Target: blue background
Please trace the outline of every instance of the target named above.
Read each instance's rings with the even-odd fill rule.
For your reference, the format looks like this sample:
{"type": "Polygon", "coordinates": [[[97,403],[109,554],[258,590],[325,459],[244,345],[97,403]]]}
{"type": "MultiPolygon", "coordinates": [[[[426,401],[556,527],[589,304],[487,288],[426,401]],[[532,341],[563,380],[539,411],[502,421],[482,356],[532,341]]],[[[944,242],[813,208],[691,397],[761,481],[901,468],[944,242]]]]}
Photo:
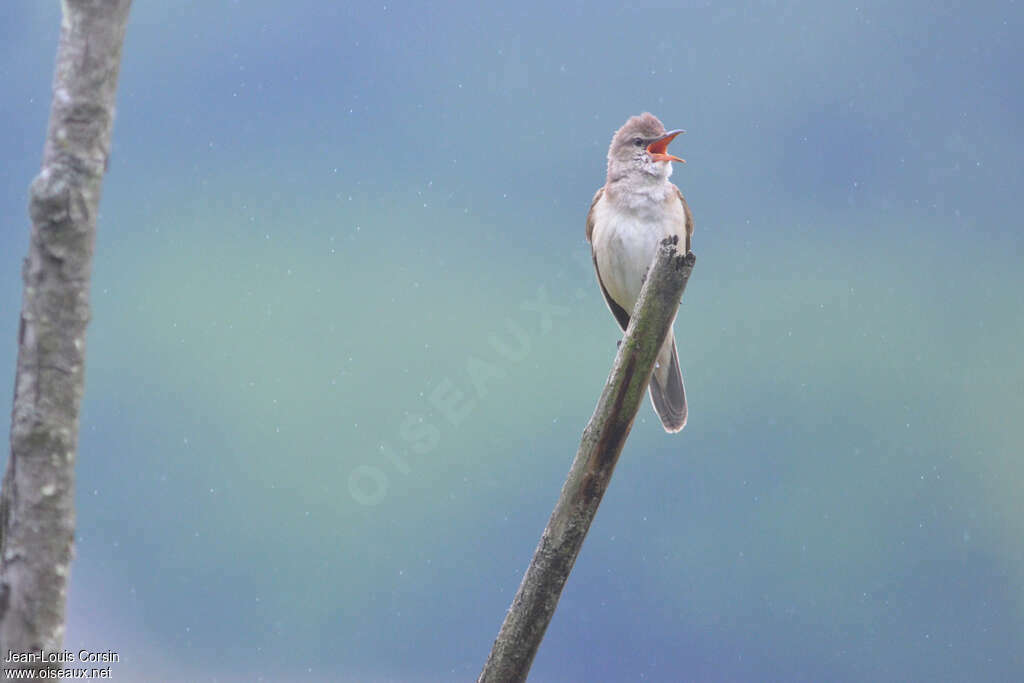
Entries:
{"type": "MultiPolygon", "coordinates": [[[[78,528],[66,645],[120,652],[119,680],[284,680],[443,681],[475,679],[543,528],[610,367],[619,333],[595,285],[583,224],[612,133],[628,116],[647,110],[687,132],[671,149],[689,161],[673,174],[695,213],[698,263],[675,327],[690,404],[690,423],[680,435],[665,435],[646,402],[534,665],[531,681],[1024,680],[1024,389],[1020,195],[1024,146],[1024,13],[1019,3],[839,2],[549,4],[207,2],[135,3],[126,39],[112,155],[98,228],[78,466],[78,528]]],[[[27,249],[26,193],[41,157],[60,16],[58,2],[12,2],[0,7],[0,364],[0,385],[12,386],[22,258],[27,249]]]]}

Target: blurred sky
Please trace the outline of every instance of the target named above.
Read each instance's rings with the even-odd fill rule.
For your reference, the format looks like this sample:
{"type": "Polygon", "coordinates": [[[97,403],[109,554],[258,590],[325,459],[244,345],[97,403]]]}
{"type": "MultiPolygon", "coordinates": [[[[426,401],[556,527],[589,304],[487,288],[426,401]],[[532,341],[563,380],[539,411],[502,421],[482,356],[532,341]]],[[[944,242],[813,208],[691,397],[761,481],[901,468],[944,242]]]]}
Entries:
{"type": "MultiPolygon", "coordinates": [[[[628,116],[647,110],[686,132],[671,148],[688,161],[673,173],[695,213],[698,262],[675,327],[690,406],[688,427],[666,436],[646,401],[533,668],[534,681],[805,680],[1024,680],[1024,389],[1020,195],[1024,146],[1024,12],[1018,2],[566,3],[351,3],[196,1],[134,4],[124,53],[112,155],[98,228],[78,466],[78,527],[66,646],[118,651],[117,680],[279,680],[446,681],[475,679],[540,535],[612,362],[618,331],[595,285],[583,224],[612,133],[628,116]]],[[[60,4],[17,0],[0,5],[0,360],[0,385],[12,386],[22,258],[28,246],[27,189],[42,156],[60,4]]]]}

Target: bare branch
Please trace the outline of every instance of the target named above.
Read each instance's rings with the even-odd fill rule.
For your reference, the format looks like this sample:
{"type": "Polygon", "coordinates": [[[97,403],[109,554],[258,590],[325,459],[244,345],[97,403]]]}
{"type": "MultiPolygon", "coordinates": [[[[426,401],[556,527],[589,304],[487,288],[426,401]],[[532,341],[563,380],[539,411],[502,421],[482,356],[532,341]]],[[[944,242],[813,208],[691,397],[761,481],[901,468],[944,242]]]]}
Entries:
{"type": "Polygon", "coordinates": [[[5,663],[3,668],[54,669],[62,665],[45,662],[45,654],[59,651],[63,643],[66,596],[74,530],[74,465],[84,373],[85,331],[89,316],[89,290],[96,222],[102,182],[110,147],[116,89],[124,36],[131,0],[63,0],[61,35],[56,60],[53,100],[41,171],[31,185],[29,211],[32,223],[29,252],[23,267],[24,290],[11,429],[11,450],[0,499],[0,653],[43,654],[42,660],[5,663]]]}
{"type": "Polygon", "coordinates": [[[679,254],[673,241],[665,240],[660,248],[649,271],[612,369],[594,413],[583,433],[582,440],[557,503],[499,633],[478,682],[489,683],[525,681],[533,660],[602,498],[647,389],[657,354],[673,322],[684,290],[695,263],[694,253],[679,254]]]}

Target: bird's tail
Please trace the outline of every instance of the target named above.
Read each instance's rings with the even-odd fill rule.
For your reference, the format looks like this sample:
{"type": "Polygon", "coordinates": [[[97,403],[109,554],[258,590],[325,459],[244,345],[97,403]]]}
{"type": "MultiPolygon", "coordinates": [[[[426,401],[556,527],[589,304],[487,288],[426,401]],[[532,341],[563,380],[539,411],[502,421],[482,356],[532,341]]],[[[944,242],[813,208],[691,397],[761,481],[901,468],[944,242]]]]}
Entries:
{"type": "Polygon", "coordinates": [[[666,432],[674,433],[683,429],[687,420],[687,407],[684,387],[675,342],[674,335],[670,332],[659,352],[649,387],[652,404],[661,421],[666,432]]]}

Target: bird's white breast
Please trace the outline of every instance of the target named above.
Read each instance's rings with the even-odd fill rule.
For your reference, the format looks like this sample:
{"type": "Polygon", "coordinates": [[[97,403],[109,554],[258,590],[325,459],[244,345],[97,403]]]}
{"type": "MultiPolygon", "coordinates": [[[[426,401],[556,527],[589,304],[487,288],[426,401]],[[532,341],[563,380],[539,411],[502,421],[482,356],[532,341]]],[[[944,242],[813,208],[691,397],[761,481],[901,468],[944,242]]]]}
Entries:
{"type": "Polygon", "coordinates": [[[660,241],[677,234],[681,243],[685,243],[685,219],[680,202],[674,201],[674,189],[666,183],[665,187],[673,192],[672,198],[666,195],[659,197],[646,194],[640,197],[626,195],[614,201],[603,195],[596,206],[592,243],[601,280],[611,297],[630,314],[641,291],[643,279],[654,257],[660,241]]]}

